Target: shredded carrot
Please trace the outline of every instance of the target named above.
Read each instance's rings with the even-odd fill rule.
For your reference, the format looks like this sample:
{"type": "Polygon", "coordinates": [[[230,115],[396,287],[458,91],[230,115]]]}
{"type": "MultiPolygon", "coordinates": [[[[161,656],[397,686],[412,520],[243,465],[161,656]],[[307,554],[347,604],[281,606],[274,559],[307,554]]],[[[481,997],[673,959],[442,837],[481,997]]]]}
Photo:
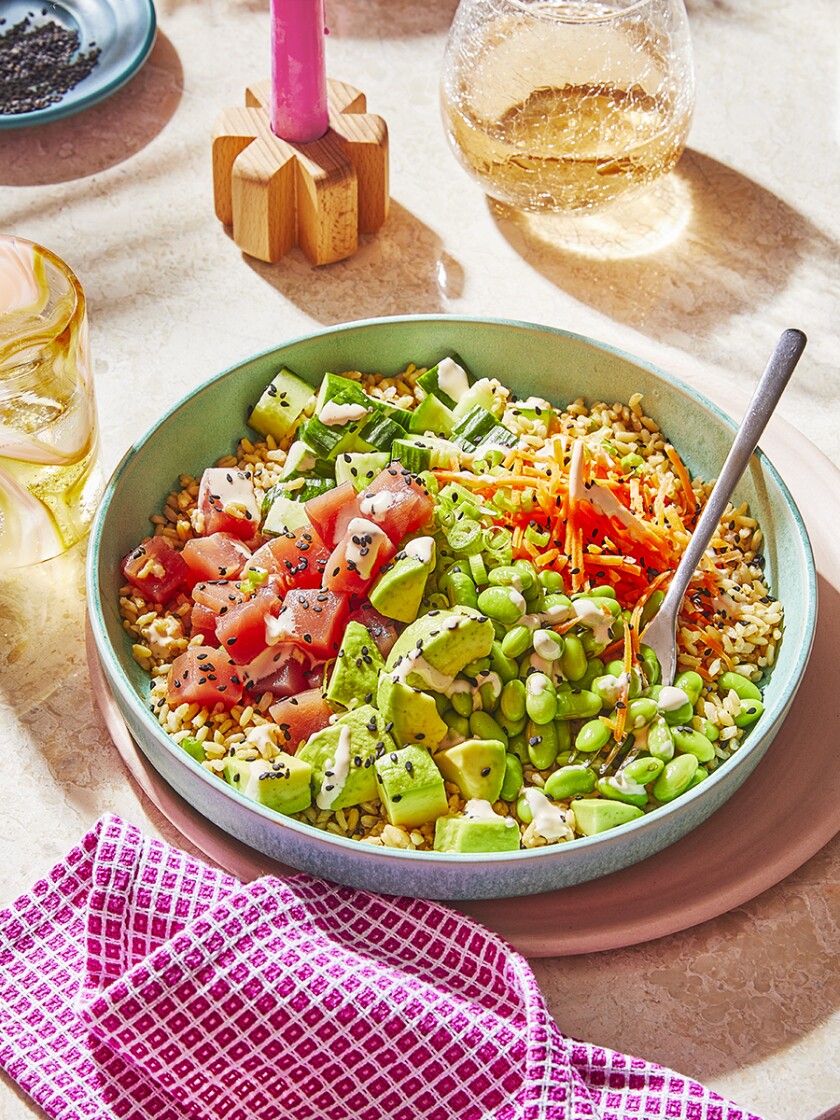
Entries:
{"type": "Polygon", "coordinates": [[[697,502],[688,473],[676,449],[672,445],[666,444],[666,453],[680,481],[685,498],[684,511],[694,519],[697,502]]]}
{"type": "Polygon", "coordinates": [[[557,559],[560,554],[559,549],[555,548],[536,556],[534,562],[536,567],[543,568],[550,566],[557,559]]]}

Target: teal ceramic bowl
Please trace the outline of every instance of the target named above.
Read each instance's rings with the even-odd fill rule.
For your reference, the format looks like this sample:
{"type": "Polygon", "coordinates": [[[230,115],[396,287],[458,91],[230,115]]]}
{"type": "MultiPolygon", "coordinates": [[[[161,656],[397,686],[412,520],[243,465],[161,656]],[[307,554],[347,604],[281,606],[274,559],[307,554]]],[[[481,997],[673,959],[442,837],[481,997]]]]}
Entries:
{"type": "Polygon", "coordinates": [[[513,853],[456,855],[375,848],[337,837],[268,811],[208,774],[164,734],[147,705],[148,679],[135,663],[118,613],[119,561],[149,530],[148,520],[184,472],[195,475],[233,448],[246,430],[246,410],[280,367],[287,365],[316,384],[324,372],[355,368],[393,374],[412,362],[429,365],[454,350],[480,375],[497,377],[521,396],[537,393],[561,405],[582,394],[588,401],[627,399],[634,391],[644,393],[645,405],[696,474],[716,478],[734,435],[734,426],[709,401],[666,374],[622,352],[580,336],[527,323],[443,317],[408,317],[368,321],[330,328],[276,347],[211,379],[170,411],[124,458],[111,479],[95,519],[88,559],[88,608],[94,638],[105,676],[130,732],[149,761],[185,800],[233,837],[279,861],[333,881],[385,893],[447,899],[474,899],[533,894],[584,882],[632,865],[673,843],[709,817],[749,776],[778,733],[804,672],[812,642],[817,607],[814,563],[805,528],[787,488],[766,458],[758,452],[737,489],[737,498],[746,500],[764,528],[766,571],[772,589],[785,607],[785,633],[765,695],[765,711],[736,755],[690,793],[621,828],[563,845],[513,853]]]}

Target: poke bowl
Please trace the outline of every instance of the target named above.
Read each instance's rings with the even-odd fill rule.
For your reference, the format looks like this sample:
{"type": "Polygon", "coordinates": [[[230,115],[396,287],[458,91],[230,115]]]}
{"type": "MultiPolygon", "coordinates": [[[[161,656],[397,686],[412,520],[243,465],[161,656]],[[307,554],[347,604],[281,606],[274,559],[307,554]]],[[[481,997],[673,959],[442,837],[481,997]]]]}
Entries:
{"type": "Polygon", "coordinates": [[[750,777],[783,723],[807,665],[816,621],[816,577],[806,530],[786,486],[760,450],[753,458],[686,597],[680,623],[679,676],[665,688],[642,637],[733,439],[734,425],[714,405],[675,378],[607,345],[551,327],[502,320],[412,316],[339,325],[278,346],[213,377],[168,412],[126,455],[110,480],[94,522],[88,556],[88,613],[97,656],[122,718],[145,757],[178,794],[230,836],[285,864],[336,882],[385,893],[444,899],[511,897],[567,887],[628,867],[674,843],[711,815],[750,777]]]}

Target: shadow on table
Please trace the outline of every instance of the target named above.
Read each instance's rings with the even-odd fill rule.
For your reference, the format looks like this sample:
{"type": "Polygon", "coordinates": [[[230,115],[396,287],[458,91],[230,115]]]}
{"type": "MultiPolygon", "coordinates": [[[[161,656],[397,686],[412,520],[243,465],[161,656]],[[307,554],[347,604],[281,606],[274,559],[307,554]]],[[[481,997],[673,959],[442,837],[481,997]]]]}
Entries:
{"type": "Polygon", "coordinates": [[[613,210],[579,217],[526,214],[492,202],[488,204],[501,233],[528,264],[573,297],[623,323],[677,345],[684,344],[689,331],[693,339],[743,312],[754,314],[776,299],[799,264],[808,258],[823,266],[827,285],[840,283],[840,256],[838,246],[782,200],[738,172],[691,149],[684,154],[676,171],[644,195],[613,210]]]}
{"type": "Polygon", "coordinates": [[[464,279],[461,266],[444,251],[440,237],[410,212],[392,200],[388,220],[375,236],[363,236],[358,251],[347,260],[320,267],[311,266],[298,248],[272,266],[243,254],[243,260],[264,280],[311,317],[326,325],[341,322],[388,315],[436,313],[446,310],[449,301],[461,297],[464,279]]]}
{"type": "MultiPolygon", "coordinates": [[[[140,151],[160,133],[176,111],[183,91],[183,70],[175,47],[165,35],[158,31],[155,45],[146,63],[129,83],[109,98],[75,115],[45,125],[0,133],[0,186],[31,186],[53,184],[85,178],[117,165],[140,151]]],[[[17,224],[4,214],[2,223],[10,227],[17,224]]]]}

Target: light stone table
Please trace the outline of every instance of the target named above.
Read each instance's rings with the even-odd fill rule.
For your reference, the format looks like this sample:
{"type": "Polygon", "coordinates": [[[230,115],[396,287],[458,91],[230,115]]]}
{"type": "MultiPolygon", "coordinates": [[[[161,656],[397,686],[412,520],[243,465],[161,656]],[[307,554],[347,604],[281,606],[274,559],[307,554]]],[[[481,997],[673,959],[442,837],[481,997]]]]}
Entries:
{"type": "MultiPolygon", "coordinates": [[[[779,331],[794,324],[810,335],[806,355],[783,401],[782,414],[840,466],[840,206],[840,5],[831,0],[689,0],[699,94],[688,150],[671,182],[666,231],[625,244],[591,232],[579,238],[493,209],[452,159],[439,121],[437,75],[455,0],[328,0],[329,74],[361,85],[390,127],[392,211],[386,226],[348,261],[317,271],[296,251],[273,267],[243,257],[213,215],[208,137],[219,109],[239,103],[246,83],[268,76],[268,0],[159,0],[160,35],[147,65],[125,89],[82,115],[38,129],[0,132],[0,229],[45,243],[73,265],[88,293],[104,463],[108,470],[165,409],[208,376],[260,350],[324,325],[367,317],[418,312],[489,315],[547,323],[601,339],[679,374],[714,368],[743,393],[755,383],[779,331]]],[[[562,1030],[655,1060],[694,1076],[770,1120],[811,1120],[840,1103],[840,976],[838,960],[840,840],[835,839],[801,869],[751,902],[688,931],[623,950],[534,962],[538,976],[562,1030]]],[[[56,562],[0,579],[0,730],[4,764],[0,798],[0,903],[11,900],[62,855],[104,811],[112,811],[177,844],[180,836],[131,785],[94,704],[85,660],[82,549],[56,562]]],[[[21,1120],[37,1112],[8,1081],[0,1083],[0,1119],[21,1120]]],[[[836,697],[827,698],[825,733],[837,736],[836,697]]]]}

